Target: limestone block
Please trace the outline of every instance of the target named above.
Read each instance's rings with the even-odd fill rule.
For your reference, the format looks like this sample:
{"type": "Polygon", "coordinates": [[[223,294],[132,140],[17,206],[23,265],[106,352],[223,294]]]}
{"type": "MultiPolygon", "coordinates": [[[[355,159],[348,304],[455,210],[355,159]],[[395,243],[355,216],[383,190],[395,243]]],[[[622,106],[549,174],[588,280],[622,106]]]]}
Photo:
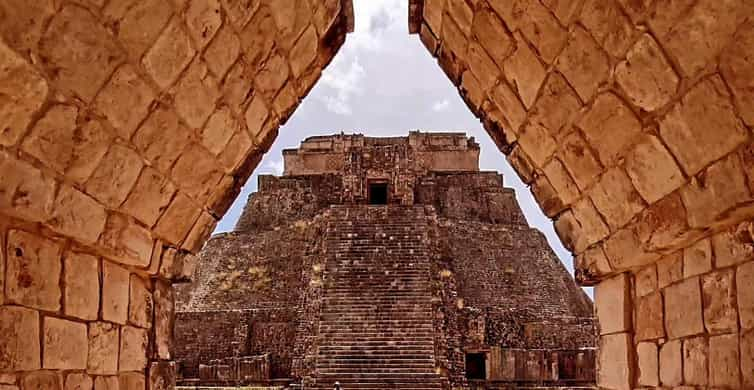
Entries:
{"type": "Polygon", "coordinates": [[[704,227],[709,226],[728,210],[740,204],[752,199],[747,186],[739,154],[733,154],[715,163],[691,180],[689,184],[681,189],[681,195],[688,211],[688,219],[690,227],[704,227]]]}
{"type": "Polygon", "coordinates": [[[738,388],[740,383],[739,360],[739,347],[737,334],[727,334],[725,335],[713,336],[709,338],[709,382],[710,386],[738,388]]]}
{"type": "Polygon", "coordinates": [[[602,171],[602,167],[592,152],[588,144],[579,131],[573,131],[562,140],[561,155],[566,167],[571,174],[579,189],[584,190],[589,187],[602,171]]]}
{"type": "Polygon", "coordinates": [[[191,64],[174,89],[174,98],[176,110],[179,116],[192,128],[200,128],[203,126],[214,109],[215,103],[219,96],[219,91],[216,81],[208,71],[207,65],[198,59],[191,64]]]}
{"type": "Polygon", "coordinates": [[[257,91],[269,99],[272,99],[283,86],[289,75],[289,66],[285,58],[276,53],[271,55],[254,79],[257,91]]]}
{"type": "Polygon", "coordinates": [[[670,340],[661,346],[659,354],[659,368],[660,380],[663,386],[677,386],[681,384],[683,380],[681,341],[679,340],[670,340]]]}
{"type": "Polygon", "coordinates": [[[738,324],[738,320],[736,306],[736,293],[734,287],[734,271],[731,269],[726,269],[702,276],[702,290],[704,309],[704,320],[706,329],[710,333],[733,332],[737,330],[738,324]]]}
{"type": "Polygon", "coordinates": [[[266,4],[261,6],[246,25],[241,32],[241,41],[249,67],[248,71],[252,74],[257,72],[260,65],[270,54],[275,44],[277,36],[279,32],[274,19],[271,13],[270,5],[266,4]]]}
{"type": "Polygon", "coordinates": [[[661,40],[665,39],[669,32],[683,15],[685,13],[689,11],[691,7],[695,2],[694,0],[678,0],[674,1],[657,3],[654,11],[649,17],[648,23],[651,29],[661,40]]]}
{"type": "Polygon", "coordinates": [[[148,339],[147,330],[129,326],[124,326],[121,330],[119,361],[119,372],[130,371],[140,371],[145,369],[147,365],[147,351],[148,339]]]}
{"type": "Polygon", "coordinates": [[[188,252],[182,251],[178,251],[172,248],[168,248],[163,254],[159,272],[160,277],[170,280],[177,281],[182,281],[189,280],[191,276],[192,276],[198,261],[198,257],[188,252]]]}
{"type": "Polygon", "coordinates": [[[123,60],[125,56],[111,35],[95,18],[90,12],[80,7],[71,5],[65,7],[54,17],[43,38],[40,45],[40,55],[44,63],[55,71],[51,72],[54,83],[64,90],[76,94],[85,101],[90,102],[115,69],[123,60]]]}
{"type": "Polygon", "coordinates": [[[93,390],[93,380],[88,374],[75,372],[66,375],[64,389],[67,390],[93,390]]]}
{"type": "Polygon", "coordinates": [[[643,266],[655,262],[661,255],[649,251],[645,248],[639,233],[634,225],[630,225],[620,230],[616,231],[608,237],[604,244],[605,251],[614,269],[621,270],[643,266]]]}
{"type": "Polygon", "coordinates": [[[89,351],[87,365],[87,372],[91,374],[102,375],[109,375],[114,374],[118,371],[119,335],[119,326],[105,322],[89,322],[88,347],[89,351]]]}
{"type": "Polygon", "coordinates": [[[710,163],[721,158],[747,140],[747,132],[734,113],[730,97],[724,84],[717,75],[702,81],[687,93],[660,122],[660,135],[687,174],[692,175],[697,173],[710,163]],[[711,128],[715,128],[714,133],[707,130],[711,128]]]}
{"type": "Polygon", "coordinates": [[[684,383],[694,385],[705,386],[708,382],[707,378],[708,374],[707,361],[708,352],[707,341],[704,337],[698,337],[683,340],[683,369],[684,383]]]}
{"type": "Polygon", "coordinates": [[[94,385],[94,390],[119,390],[119,384],[118,377],[114,376],[99,376],[95,378],[94,385]]]}
{"type": "Polygon", "coordinates": [[[133,189],[123,205],[122,210],[131,215],[146,225],[151,227],[155,224],[162,213],[168,206],[173,195],[176,189],[172,182],[162,175],[156,169],[147,166],[141,173],[133,189]]]}
{"type": "Polygon", "coordinates": [[[523,182],[529,184],[533,180],[535,168],[531,160],[522,149],[519,145],[516,145],[511,152],[506,158],[509,163],[523,182]]]}
{"type": "Polygon", "coordinates": [[[558,23],[554,16],[538,1],[522,0],[503,2],[494,2],[490,4],[505,22],[511,31],[520,30],[529,42],[536,48],[538,53],[546,63],[551,63],[562,49],[567,38],[566,32],[558,23]]]}
{"type": "Polygon", "coordinates": [[[443,15],[447,1],[445,0],[426,0],[424,4],[423,11],[423,18],[426,23],[437,36],[441,30],[443,15]]]}
{"type": "Polygon", "coordinates": [[[7,243],[7,255],[5,293],[6,301],[42,310],[55,311],[59,310],[61,294],[59,282],[61,274],[61,248],[60,243],[29,233],[18,230],[12,230],[8,232],[7,243]]]}
{"type": "Polygon", "coordinates": [[[531,159],[535,166],[541,168],[545,165],[547,161],[555,152],[557,148],[557,142],[551,137],[546,129],[533,123],[529,123],[521,129],[519,136],[519,144],[531,159]]]}
{"type": "Polygon", "coordinates": [[[240,30],[248,23],[252,16],[259,6],[259,1],[231,0],[222,0],[222,4],[226,11],[227,16],[236,28],[240,30]]]}
{"type": "Polygon", "coordinates": [[[638,385],[659,387],[659,366],[658,349],[656,344],[652,342],[641,342],[637,344],[638,367],[639,371],[638,380],[638,385]]]}
{"type": "Polygon", "coordinates": [[[526,111],[523,106],[518,97],[506,82],[501,82],[490,91],[490,97],[501,112],[506,124],[514,134],[518,133],[521,126],[526,118],[526,111]]]}
{"type": "Polygon", "coordinates": [[[460,29],[467,37],[471,35],[472,21],[474,14],[474,10],[464,1],[448,1],[446,5],[447,14],[451,16],[458,25],[460,29]]]}
{"type": "Polygon", "coordinates": [[[568,205],[577,199],[579,195],[579,191],[576,185],[563,165],[558,159],[552,159],[544,168],[544,172],[548,179],[553,185],[559,197],[564,205],[568,205]]]}
{"type": "Polygon", "coordinates": [[[190,232],[183,244],[181,249],[185,249],[193,253],[198,253],[202,248],[204,244],[213,232],[218,221],[210,214],[206,212],[202,212],[190,232]]]}
{"type": "Polygon", "coordinates": [[[688,336],[700,333],[704,331],[704,326],[702,320],[702,301],[699,277],[694,277],[670,286],[665,289],[665,324],[668,337],[672,339],[688,336]]]}
{"type": "Polygon", "coordinates": [[[426,24],[422,24],[419,33],[420,40],[425,47],[434,58],[436,56],[440,46],[440,42],[438,38],[434,35],[426,24]]]}
{"type": "Polygon", "coordinates": [[[156,234],[170,242],[176,244],[181,243],[190,230],[200,213],[200,209],[195,205],[193,201],[180,191],[174,198],[162,217],[157,224],[154,230],[156,234]]]}
{"type": "Polygon", "coordinates": [[[750,262],[738,266],[736,273],[737,301],[741,327],[744,329],[750,329],[754,328],[754,288],[746,288],[749,287],[754,286],[754,262],[750,262]]]}
{"type": "Polygon", "coordinates": [[[174,12],[169,2],[154,0],[139,1],[133,0],[111,1],[104,10],[104,14],[109,23],[117,27],[113,29],[116,37],[124,46],[132,59],[138,60],[142,55],[155,41],[174,12]]]}
{"type": "Polygon", "coordinates": [[[637,24],[646,17],[647,14],[650,10],[653,4],[653,0],[617,0],[621,5],[625,11],[634,23],[637,24]]]}
{"type": "Polygon", "coordinates": [[[558,59],[556,64],[557,68],[566,78],[574,88],[583,101],[588,101],[595,93],[598,87],[608,76],[609,68],[608,57],[586,31],[582,28],[575,28],[568,38],[568,43],[558,59]]]}
{"type": "Polygon", "coordinates": [[[257,142],[261,141],[261,133],[263,126],[267,119],[269,111],[261,96],[255,95],[245,113],[246,124],[250,134],[257,142]]]}
{"type": "Polygon", "coordinates": [[[32,222],[39,222],[47,220],[52,213],[55,182],[52,178],[46,175],[40,170],[3,152],[0,152],[0,212],[6,215],[13,216],[32,222]]]}
{"type": "Polygon", "coordinates": [[[223,78],[227,73],[230,68],[237,59],[240,53],[241,45],[240,39],[227,24],[218,31],[214,40],[212,40],[204,54],[203,57],[210,70],[218,80],[223,78]]]}
{"type": "Polygon", "coordinates": [[[28,389],[62,390],[62,386],[63,382],[60,373],[53,371],[34,371],[24,376],[21,380],[21,389],[25,390],[28,389]]]}
{"type": "Polygon", "coordinates": [[[741,26],[729,46],[724,52],[720,61],[720,66],[724,79],[731,88],[735,99],[739,114],[746,123],[750,126],[754,126],[754,91],[752,88],[754,85],[754,48],[754,22],[748,21],[741,26]]]}
{"type": "Polygon", "coordinates": [[[651,265],[640,270],[635,273],[635,289],[637,297],[642,297],[647,295],[657,290],[658,288],[657,269],[657,265],[651,265]]]}
{"type": "Polygon", "coordinates": [[[618,64],[615,72],[616,80],[632,103],[646,111],[651,112],[665,105],[675,94],[679,83],[679,79],[665,57],[657,42],[648,34],[644,34],[627,53],[626,60],[618,64]]]}
{"type": "Polygon", "coordinates": [[[276,1],[274,7],[270,8],[278,31],[275,37],[277,45],[289,52],[296,38],[300,36],[302,32],[307,26],[312,15],[312,10],[308,1],[304,0],[283,0],[276,1]]]}
{"type": "Polygon", "coordinates": [[[53,105],[35,125],[20,147],[26,152],[43,162],[44,164],[80,184],[85,182],[105,155],[112,140],[112,135],[101,126],[100,122],[79,114],[78,110],[74,106],[53,105]]]}
{"type": "Polygon", "coordinates": [[[314,26],[310,26],[296,42],[289,55],[292,73],[294,77],[300,77],[307,69],[317,57],[318,49],[318,37],[314,26]]]}
{"type": "Polygon", "coordinates": [[[745,262],[750,260],[754,260],[754,247],[745,236],[739,235],[734,228],[720,232],[712,237],[713,252],[715,257],[715,267],[720,268],[732,265],[745,262]]]}
{"type": "Polygon", "coordinates": [[[149,367],[149,390],[170,390],[175,387],[176,377],[176,367],[175,362],[168,362],[165,361],[161,362],[152,362],[149,367]]]}
{"type": "Polygon", "coordinates": [[[15,306],[0,306],[0,352],[0,370],[5,371],[37,370],[41,368],[40,355],[40,342],[39,315],[37,311],[15,306]]]}
{"type": "Polygon", "coordinates": [[[585,0],[582,10],[580,20],[607,52],[614,57],[622,57],[629,47],[633,39],[634,31],[634,27],[632,23],[625,15],[617,3],[613,1],[605,2],[601,0],[585,0]]]}
{"type": "MultiPolygon", "coordinates": [[[[10,0],[3,2],[0,6],[0,35],[7,44],[15,49],[19,52],[27,53],[31,50],[35,49],[43,33],[46,22],[55,12],[53,0],[47,0],[31,3],[21,0],[10,0]]],[[[8,85],[1,81],[0,85],[8,85]]],[[[1,124],[0,128],[4,128],[1,124]]]]}
{"type": "Polygon", "coordinates": [[[85,244],[92,244],[96,243],[105,226],[107,215],[104,207],[94,199],[80,191],[68,185],[61,184],[56,197],[51,218],[47,223],[53,230],[60,233],[73,238],[85,244]]]}
{"type": "Polygon", "coordinates": [[[548,129],[551,135],[557,139],[560,139],[571,130],[571,123],[574,117],[582,107],[578,97],[562,76],[556,72],[552,72],[548,76],[543,86],[540,94],[529,114],[532,122],[537,123],[548,129]]]}
{"type": "Polygon", "coordinates": [[[603,281],[596,285],[594,290],[596,315],[599,321],[601,335],[628,331],[632,329],[631,320],[631,304],[628,275],[623,273],[611,278],[603,281]]]}
{"type": "MultiPolygon", "coordinates": [[[[213,191],[215,186],[220,180],[222,176],[218,162],[212,154],[198,144],[192,143],[185,150],[173,167],[171,174],[172,179],[190,196],[200,203],[204,203],[209,198],[213,191]]],[[[189,224],[194,221],[188,221],[189,224]]]]}
{"type": "Polygon", "coordinates": [[[644,203],[638,193],[634,188],[628,175],[621,168],[613,168],[606,171],[591,191],[590,196],[595,206],[604,217],[611,229],[617,229],[623,226],[638,213],[644,209],[644,203]]]}
{"type": "Polygon", "coordinates": [[[660,289],[664,288],[673,283],[683,279],[683,257],[682,252],[676,252],[672,254],[664,257],[657,262],[658,285],[660,289]]]}
{"type": "Polygon", "coordinates": [[[132,274],[130,278],[129,319],[129,324],[144,328],[151,328],[152,324],[154,305],[151,292],[148,283],[136,275],[132,274]]]}
{"type": "Polygon", "coordinates": [[[484,99],[485,99],[485,92],[483,89],[481,84],[471,71],[464,71],[461,77],[461,83],[460,88],[461,96],[473,115],[480,116],[480,109],[484,99]]]}
{"type": "Polygon", "coordinates": [[[127,320],[128,316],[129,282],[129,272],[125,269],[104,260],[103,265],[102,311],[102,319],[119,324],[125,324],[127,320]]]}
{"type": "Polygon", "coordinates": [[[636,143],[642,130],[640,122],[630,109],[615,95],[611,93],[606,93],[598,96],[587,114],[578,122],[578,126],[583,130],[588,141],[595,149],[602,164],[606,166],[613,164],[636,143]]]}
{"type": "Polygon", "coordinates": [[[592,284],[600,279],[600,276],[605,275],[610,273],[612,269],[602,247],[598,245],[589,248],[576,258],[575,269],[575,276],[578,283],[585,286],[591,282],[592,284]]]}
{"type": "Polygon", "coordinates": [[[549,8],[558,19],[562,25],[567,26],[577,17],[581,7],[582,1],[578,0],[541,0],[542,4],[549,8]]]}
{"type": "Polygon", "coordinates": [[[639,216],[636,227],[640,240],[645,246],[647,250],[655,251],[660,250],[666,251],[686,244],[699,235],[698,231],[689,230],[687,222],[687,214],[680,195],[676,191],[652,204],[644,211],[639,216]]]}
{"type": "Polygon", "coordinates": [[[496,84],[498,79],[502,72],[498,66],[479,43],[475,42],[470,42],[468,48],[466,60],[470,70],[480,82],[482,89],[486,92],[490,91],[496,84]]]}
{"type": "Polygon", "coordinates": [[[749,387],[754,386],[754,332],[749,332],[741,335],[741,342],[740,346],[741,358],[741,365],[742,379],[744,387],[749,387]]]}
{"type": "Polygon", "coordinates": [[[705,273],[711,271],[712,267],[712,249],[710,239],[703,239],[684,249],[683,272],[685,278],[687,278],[705,273]]]}
{"type": "Polygon", "coordinates": [[[613,389],[627,390],[632,388],[632,378],[631,367],[633,359],[631,355],[631,342],[629,333],[621,333],[617,334],[605,335],[600,337],[599,341],[597,377],[597,386],[613,389]]]}
{"type": "Polygon", "coordinates": [[[118,375],[119,386],[119,390],[142,390],[146,388],[146,380],[144,374],[140,373],[131,372],[118,375]]]}
{"type": "Polygon", "coordinates": [[[532,107],[538,92],[546,76],[545,69],[532,50],[531,50],[522,36],[516,34],[517,45],[516,49],[509,58],[505,60],[503,69],[504,69],[505,76],[518,92],[521,100],[527,108],[532,107]]]}
{"type": "Polygon", "coordinates": [[[124,201],[136,181],[143,166],[143,163],[140,156],[132,149],[117,144],[112,146],[87,182],[86,185],[86,192],[110,208],[118,208],[124,201]]]}
{"type": "MultiPolygon", "coordinates": [[[[30,65],[3,43],[0,41],[0,94],[3,98],[0,110],[0,135],[0,146],[11,146],[16,144],[25,131],[35,112],[39,110],[47,95],[48,87],[46,82],[30,65]]],[[[3,30],[10,25],[11,21],[0,20],[0,34],[6,35],[3,30]]],[[[26,5],[17,8],[14,4],[13,9],[32,9],[32,5],[26,5]]],[[[8,7],[12,2],[4,2],[0,7],[8,7]]],[[[38,6],[44,2],[34,3],[38,6]]],[[[4,10],[0,9],[1,16],[4,10]]]]}
{"type": "MultiPolygon", "coordinates": [[[[550,217],[553,217],[557,215],[567,207],[563,200],[559,197],[557,191],[545,175],[537,177],[531,186],[531,191],[544,214],[550,217]]],[[[548,167],[553,164],[552,163],[548,165],[548,167]]]]}
{"type": "Polygon", "coordinates": [[[117,69],[110,80],[97,96],[95,103],[98,110],[103,113],[107,119],[118,132],[118,136],[126,140],[130,140],[138,125],[148,115],[150,105],[156,96],[151,88],[135,71],[131,65],[124,65],[117,69]]]}
{"type": "Polygon", "coordinates": [[[468,42],[468,38],[461,30],[454,20],[449,18],[443,20],[441,33],[440,34],[441,41],[443,42],[441,51],[446,52],[447,50],[449,55],[451,53],[457,58],[465,58],[468,42]]]}
{"type": "Polygon", "coordinates": [[[14,373],[2,373],[4,374],[0,374],[0,384],[16,384],[16,374],[14,373]]]}
{"type": "Polygon", "coordinates": [[[201,139],[201,144],[216,156],[223,151],[233,135],[238,131],[241,131],[241,126],[234,117],[229,107],[223,106],[212,114],[200,135],[201,139]]]}
{"type": "Polygon", "coordinates": [[[657,137],[650,135],[639,137],[638,142],[626,157],[626,170],[638,192],[647,202],[651,204],[666,196],[681,186],[686,180],[672,156],[657,137]]]}
{"type": "Polygon", "coordinates": [[[273,110],[280,119],[279,125],[285,124],[299,103],[299,100],[297,95],[295,82],[292,80],[287,82],[275,98],[272,105],[273,110]]]}
{"type": "Polygon", "coordinates": [[[99,261],[96,257],[81,253],[72,252],[68,251],[64,257],[63,277],[64,291],[64,312],[67,316],[71,316],[86,320],[96,320],[99,312],[100,285],[99,280],[99,261]]]}
{"type": "Polygon", "coordinates": [[[151,258],[151,251],[153,247],[153,240],[150,231],[137,224],[124,215],[114,213],[109,215],[106,223],[105,230],[99,239],[99,243],[110,251],[110,257],[119,262],[124,264],[142,267],[148,266],[151,258]]]}
{"type": "Polygon", "coordinates": [[[61,369],[65,370],[76,369],[85,369],[87,365],[88,354],[88,350],[80,347],[87,345],[87,324],[50,317],[44,317],[44,324],[43,347],[43,368],[48,369],[61,369]]]}
{"type": "Polygon", "coordinates": [[[182,72],[189,64],[195,53],[188,35],[182,28],[178,18],[173,18],[156,41],[143,58],[142,62],[145,69],[156,83],[162,88],[165,89],[174,83],[182,72]]]}
{"type": "Polygon", "coordinates": [[[150,114],[134,136],[133,142],[141,152],[142,156],[152,163],[152,165],[164,174],[169,173],[170,169],[185,147],[189,142],[191,133],[180,123],[176,114],[171,110],[164,106],[160,106],[150,114]]]}
{"type": "Polygon", "coordinates": [[[636,314],[635,318],[636,324],[636,332],[635,336],[637,340],[659,339],[665,336],[665,332],[663,324],[663,305],[661,292],[657,291],[639,299],[636,308],[636,314]]]}
{"type": "MultiPolygon", "coordinates": [[[[556,230],[561,238],[567,246],[572,248],[576,253],[580,253],[590,245],[599,241],[606,237],[609,233],[607,227],[602,221],[596,210],[588,198],[581,198],[583,199],[573,204],[572,210],[561,215],[556,224],[556,230]]],[[[607,257],[610,258],[609,252],[607,257]]]]}
{"type": "Polygon", "coordinates": [[[155,308],[154,345],[154,352],[157,359],[170,360],[173,355],[173,332],[174,326],[175,300],[173,287],[168,283],[161,281],[157,281],[154,293],[155,308]]]}
{"type": "Polygon", "coordinates": [[[221,6],[219,0],[192,0],[189,3],[185,16],[187,25],[189,29],[189,33],[200,49],[205,47],[215,35],[222,23],[222,19],[220,11],[221,6]]]}
{"type": "Polygon", "coordinates": [[[745,14],[744,1],[703,1],[697,3],[669,32],[664,41],[664,46],[672,56],[676,58],[685,76],[693,76],[705,68],[718,56],[720,52],[733,36],[739,23],[745,14]]]}
{"type": "MultiPolygon", "coordinates": [[[[494,12],[487,8],[482,8],[476,11],[472,24],[472,33],[497,65],[502,68],[505,59],[509,56],[513,48],[513,41],[501,21],[494,12]]],[[[425,19],[432,29],[432,31],[440,31],[433,27],[433,21],[426,17],[428,0],[425,4],[425,19]]],[[[441,18],[441,14],[435,17],[441,18]]],[[[435,6],[436,10],[440,6],[435,6]]],[[[438,26],[440,22],[435,22],[438,26]]]]}
{"type": "Polygon", "coordinates": [[[244,164],[250,155],[257,152],[254,148],[253,142],[246,131],[240,131],[234,134],[227,146],[219,157],[219,162],[225,169],[226,174],[231,175],[236,173],[244,164]]]}

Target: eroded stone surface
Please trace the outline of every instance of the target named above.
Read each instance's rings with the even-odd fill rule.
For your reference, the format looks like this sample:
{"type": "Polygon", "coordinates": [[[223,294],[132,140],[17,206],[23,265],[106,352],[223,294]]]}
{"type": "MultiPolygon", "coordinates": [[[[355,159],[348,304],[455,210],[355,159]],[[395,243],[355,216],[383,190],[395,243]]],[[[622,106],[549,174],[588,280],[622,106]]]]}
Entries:
{"type": "Polygon", "coordinates": [[[6,277],[5,292],[7,301],[42,310],[55,311],[60,309],[61,292],[59,283],[61,272],[61,248],[58,242],[43,238],[24,231],[12,230],[8,233],[7,244],[7,252],[6,277]]]}
{"type": "Polygon", "coordinates": [[[99,312],[100,285],[99,270],[99,260],[93,256],[81,253],[71,252],[67,252],[64,256],[63,276],[64,290],[64,314],[76,317],[86,320],[96,320],[99,312]]]}
{"type": "Polygon", "coordinates": [[[70,321],[51,317],[45,317],[43,323],[43,358],[43,368],[48,369],[62,369],[66,370],[77,369],[84,369],[87,367],[88,349],[80,347],[87,345],[87,326],[83,323],[70,321]]]}
{"type": "Polygon", "coordinates": [[[114,324],[106,322],[90,322],[88,332],[88,351],[87,372],[99,375],[111,375],[117,373],[118,369],[119,343],[119,327],[114,324]]]}
{"type": "Polygon", "coordinates": [[[4,351],[0,355],[0,369],[7,371],[36,370],[41,369],[40,352],[40,323],[38,311],[14,306],[1,306],[0,311],[0,351],[4,351]]]}

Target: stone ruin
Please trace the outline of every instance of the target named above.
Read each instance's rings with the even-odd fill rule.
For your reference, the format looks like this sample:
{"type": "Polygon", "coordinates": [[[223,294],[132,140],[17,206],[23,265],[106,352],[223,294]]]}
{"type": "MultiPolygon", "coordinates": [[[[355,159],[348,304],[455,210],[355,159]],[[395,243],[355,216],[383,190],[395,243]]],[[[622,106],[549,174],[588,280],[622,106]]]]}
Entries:
{"type": "Polygon", "coordinates": [[[195,281],[178,289],[174,355],[179,365],[179,383],[188,385],[271,384],[298,384],[308,388],[331,388],[336,379],[346,388],[399,388],[446,389],[464,387],[487,389],[536,386],[594,386],[596,329],[591,302],[552,252],[542,234],[528,226],[511,189],[504,187],[502,175],[478,169],[479,146],[461,133],[410,133],[408,137],[374,138],[361,135],[310,136],[297,149],[284,150],[284,176],[260,175],[258,192],[251,194],[234,231],[213,236],[201,253],[195,281]]]}

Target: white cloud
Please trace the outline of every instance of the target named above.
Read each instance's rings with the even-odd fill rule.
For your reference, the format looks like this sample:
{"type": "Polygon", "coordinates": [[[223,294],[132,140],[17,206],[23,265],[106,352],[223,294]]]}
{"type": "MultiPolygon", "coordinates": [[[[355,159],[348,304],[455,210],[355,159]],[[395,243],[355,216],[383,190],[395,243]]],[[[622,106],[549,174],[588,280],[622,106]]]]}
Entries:
{"type": "Polygon", "coordinates": [[[432,110],[436,112],[440,112],[444,111],[448,109],[450,105],[450,103],[448,99],[444,99],[440,101],[438,101],[432,105],[432,110]]]}
{"type": "Polygon", "coordinates": [[[279,176],[283,174],[284,168],[284,162],[282,158],[272,159],[268,161],[262,166],[262,170],[273,174],[279,176]]]}
{"type": "Polygon", "coordinates": [[[354,3],[355,25],[355,31],[347,37],[347,45],[356,50],[362,49],[370,51],[381,51],[391,46],[386,44],[385,35],[391,32],[399,31],[403,34],[407,34],[406,18],[407,10],[407,2],[404,0],[356,0],[354,3]]]}
{"type": "Polygon", "coordinates": [[[343,62],[337,58],[324,73],[320,81],[326,89],[325,95],[320,98],[324,103],[328,111],[341,115],[350,115],[352,111],[350,103],[354,95],[360,94],[362,90],[361,85],[365,75],[364,69],[359,62],[359,57],[354,57],[350,64],[344,66],[343,62]]]}

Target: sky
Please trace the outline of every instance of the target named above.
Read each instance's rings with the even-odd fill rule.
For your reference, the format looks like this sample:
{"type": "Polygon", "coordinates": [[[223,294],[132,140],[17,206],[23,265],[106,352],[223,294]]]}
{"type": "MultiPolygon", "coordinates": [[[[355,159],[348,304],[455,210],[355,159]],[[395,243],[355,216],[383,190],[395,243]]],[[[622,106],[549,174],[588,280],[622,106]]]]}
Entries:
{"type": "Polygon", "coordinates": [[[407,26],[408,2],[404,0],[354,0],[355,31],[349,35],[333,61],[323,72],[322,77],[280,131],[278,137],[255,171],[230,209],[217,226],[215,233],[232,230],[250,193],[256,191],[258,174],[283,174],[282,149],[295,148],[305,137],[338,133],[360,133],[370,136],[406,136],[410,130],[435,131],[460,131],[474,137],[480,145],[480,169],[502,172],[506,186],[514,188],[519,202],[530,225],[543,232],[554,251],[569,271],[573,271],[571,254],[563,247],[554,231],[551,220],[542,213],[528,188],[517,176],[477,119],[466,106],[454,85],[450,82],[434,59],[420,42],[418,35],[409,35],[407,26]]]}

